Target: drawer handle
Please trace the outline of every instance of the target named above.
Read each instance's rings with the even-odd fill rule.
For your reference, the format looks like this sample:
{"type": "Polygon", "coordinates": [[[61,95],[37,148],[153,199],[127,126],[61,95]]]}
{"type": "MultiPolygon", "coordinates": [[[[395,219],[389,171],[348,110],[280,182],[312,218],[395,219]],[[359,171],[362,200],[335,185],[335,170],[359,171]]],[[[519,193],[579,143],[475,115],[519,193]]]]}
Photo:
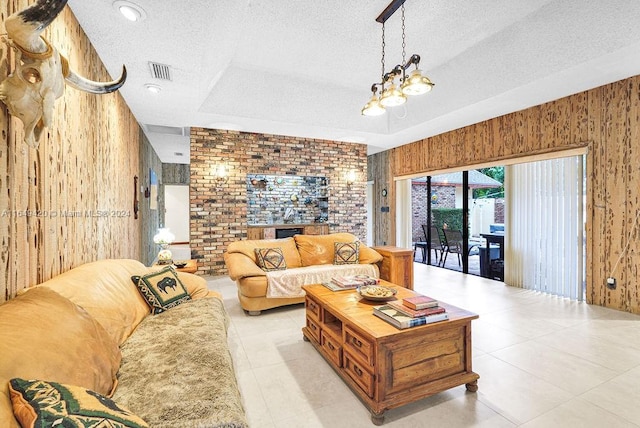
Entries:
{"type": "Polygon", "coordinates": [[[315,331],[317,328],[314,324],[310,324],[311,329],[315,331]]]}
{"type": "Polygon", "coordinates": [[[361,369],[359,367],[355,366],[354,367],[354,372],[360,377],[361,377],[363,373],[361,369]]]}
{"type": "Polygon", "coordinates": [[[332,344],[331,342],[327,342],[327,344],[330,350],[333,351],[335,350],[335,348],[332,344]]]}
{"type": "Polygon", "coordinates": [[[362,347],[362,343],[361,341],[354,337],[352,337],[352,344],[360,348],[362,347]]]}
{"type": "Polygon", "coordinates": [[[309,302],[309,305],[308,305],[311,310],[315,312],[317,309],[317,305],[311,302],[309,302]]]}

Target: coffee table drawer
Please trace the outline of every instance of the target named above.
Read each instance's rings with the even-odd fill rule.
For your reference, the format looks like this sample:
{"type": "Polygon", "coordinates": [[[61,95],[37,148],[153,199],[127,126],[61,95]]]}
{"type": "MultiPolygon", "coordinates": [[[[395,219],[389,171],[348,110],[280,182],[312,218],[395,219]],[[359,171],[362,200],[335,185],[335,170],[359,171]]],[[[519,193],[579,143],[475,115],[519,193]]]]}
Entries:
{"type": "Polygon", "coordinates": [[[321,330],[321,345],[323,349],[327,352],[331,359],[338,367],[342,367],[342,347],[338,341],[337,341],[324,330],[321,330]]]}
{"type": "Polygon", "coordinates": [[[344,368],[347,373],[368,396],[372,398],[374,394],[375,382],[375,377],[366,370],[362,365],[347,352],[344,352],[344,368]]]}
{"type": "Polygon", "coordinates": [[[305,302],[306,312],[308,316],[310,315],[315,318],[315,320],[319,321],[321,320],[320,315],[320,305],[312,299],[307,296],[305,299],[305,302]]]}
{"type": "Polygon", "coordinates": [[[320,343],[321,338],[320,333],[321,335],[321,329],[318,323],[317,323],[312,319],[307,316],[306,319],[306,325],[309,331],[317,342],[320,343]]]}
{"type": "Polygon", "coordinates": [[[347,326],[345,328],[345,350],[349,350],[354,355],[370,366],[374,365],[373,353],[374,348],[373,343],[347,326]]]}

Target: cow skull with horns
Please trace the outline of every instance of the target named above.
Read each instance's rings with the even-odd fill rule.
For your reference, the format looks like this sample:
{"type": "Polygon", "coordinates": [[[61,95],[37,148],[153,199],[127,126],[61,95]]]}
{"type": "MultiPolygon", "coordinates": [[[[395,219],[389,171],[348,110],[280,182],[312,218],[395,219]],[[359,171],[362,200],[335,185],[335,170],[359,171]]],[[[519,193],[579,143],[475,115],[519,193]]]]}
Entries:
{"type": "Polygon", "coordinates": [[[63,56],[42,37],[41,33],[57,16],[67,4],[67,0],[38,0],[35,4],[8,17],[5,22],[8,45],[16,50],[15,70],[0,85],[0,100],[6,104],[10,113],[22,120],[25,128],[24,141],[33,148],[37,148],[39,138],[44,128],[50,126],[55,100],[63,95],[65,82],[76,89],[95,94],[111,93],[119,89],[126,81],[126,69],[123,65],[122,76],[116,81],[101,83],[88,80],[70,70],[67,59],[63,56]]]}

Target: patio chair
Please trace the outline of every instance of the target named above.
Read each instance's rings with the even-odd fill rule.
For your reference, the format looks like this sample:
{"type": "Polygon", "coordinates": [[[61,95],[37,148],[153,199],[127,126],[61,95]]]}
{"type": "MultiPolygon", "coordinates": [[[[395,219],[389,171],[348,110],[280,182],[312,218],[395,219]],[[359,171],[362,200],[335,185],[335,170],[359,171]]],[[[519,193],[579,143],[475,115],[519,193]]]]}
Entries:
{"type": "MultiPolygon", "coordinates": [[[[438,227],[432,226],[430,228],[431,237],[430,238],[430,249],[434,251],[435,258],[439,267],[441,264],[444,266],[443,260],[443,256],[445,252],[446,248],[444,241],[441,235],[438,231],[438,227]],[[440,251],[440,256],[438,259],[438,251],[440,251]]],[[[428,236],[427,231],[427,225],[422,225],[423,231],[426,237],[428,236]]]]}
{"type": "Polygon", "coordinates": [[[454,253],[457,254],[459,266],[461,266],[461,256],[463,253],[463,239],[461,231],[447,229],[443,229],[446,247],[446,250],[444,256],[443,267],[446,262],[447,255],[450,253],[454,253]]]}
{"type": "MultiPolygon", "coordinates": [[[[422,241],[414,242],[414,257],[415,259],[415,254],[417,250],[417,248],[420,248],[422,253],[422,263],[426,263],[426,253],[428,248],[428,244],[425,239],[425,241],[422,241]]],[[[423,232],[424,230],[424,225],[423,227],[423,232]]]]}

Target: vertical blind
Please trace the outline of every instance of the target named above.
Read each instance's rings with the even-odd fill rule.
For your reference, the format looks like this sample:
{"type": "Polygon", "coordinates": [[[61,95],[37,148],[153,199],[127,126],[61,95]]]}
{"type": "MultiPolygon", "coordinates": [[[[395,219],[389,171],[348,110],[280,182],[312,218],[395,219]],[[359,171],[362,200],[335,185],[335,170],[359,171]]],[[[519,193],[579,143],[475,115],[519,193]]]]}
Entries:
{"type": "Polygon", "coordinates": [[[583,300],[584,264],[583,156],[569,157],[509,166],[505,167],[505,284],[566,297],[576,300],[583,300]]]}
{"type": "Polygon", "coordinates": [[[404,248],[412,248],[413,244],[412,233],[412,214],[411,179],[408,179],[396,181],[396,246],[404,248]]]}

